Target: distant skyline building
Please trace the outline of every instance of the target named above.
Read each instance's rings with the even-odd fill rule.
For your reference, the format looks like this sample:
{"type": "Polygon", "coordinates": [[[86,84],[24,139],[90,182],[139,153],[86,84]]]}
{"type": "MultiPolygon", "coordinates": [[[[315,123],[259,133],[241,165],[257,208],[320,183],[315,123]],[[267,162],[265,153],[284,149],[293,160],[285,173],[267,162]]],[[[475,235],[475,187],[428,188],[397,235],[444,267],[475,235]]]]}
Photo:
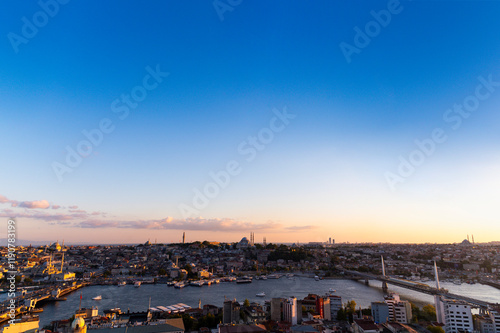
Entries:
{"type": "Polygon", "coordinates": [[[183,232],[182,243],[185,244],[185,232],[183,232]]]}

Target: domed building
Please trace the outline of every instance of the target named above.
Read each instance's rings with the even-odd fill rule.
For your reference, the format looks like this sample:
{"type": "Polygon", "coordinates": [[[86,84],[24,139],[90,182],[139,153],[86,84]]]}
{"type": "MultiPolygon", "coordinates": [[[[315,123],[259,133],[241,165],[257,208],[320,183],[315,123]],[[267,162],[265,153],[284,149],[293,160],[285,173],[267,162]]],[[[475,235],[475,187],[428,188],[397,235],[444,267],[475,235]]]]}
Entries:
{"type": "Polygon", "coordinates": [[[51,245],[50,244],[49,250],[52,251],[57,251],[57,252],[61,251],[62,247],[61,246],[58,242],[56,242],[51,245]]]}
{"type": "Polygon", "coordinates": [[[250,244],[249,240],[245,237],[243,237],[237,245],[237,248],[240,249],[245,249],[249,247],[250,245],[250,244]]]}
{"type": "Polygon", "coordinates": [[[464,239],[461,243],[461,245],[466,245],[464,246],[472,245],[468,239],[464,239]]]}
{"type": "Polygon", "coordinates": [[[71,325],[71,332],[78,333],[86,333],[87,331],[87,327],[85,323],[85,320],[81,317],[76,317],[73,321],[71,325]]]}

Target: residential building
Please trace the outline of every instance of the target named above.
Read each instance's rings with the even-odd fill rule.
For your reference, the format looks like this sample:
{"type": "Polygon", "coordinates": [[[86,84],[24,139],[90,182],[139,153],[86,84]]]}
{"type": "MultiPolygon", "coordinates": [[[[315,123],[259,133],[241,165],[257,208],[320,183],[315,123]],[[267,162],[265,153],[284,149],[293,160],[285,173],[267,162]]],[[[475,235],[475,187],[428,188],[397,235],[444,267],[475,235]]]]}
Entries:
{"type": "Polygon", "coordinates": [[[293,325],[297,325],[298,321],[297,304],[297,299],[294,297],[292,297],[283,302],[283,318],[284,320],[289,322],[293,325]]]}
{"type": "Polygon", "coordinates": [[[387,303],[385,302],[372,302],[371,305],[371,311],[374,322],[378,324],[385,323],[389,321],[389,307],[387,303]]]}
{"type": "Polygon", "coordinates": [[[494,330],[494,333],[500,333],[500,307],[497,307],[489,309],[489,312],[490,318],[492,322],[494,330]]]}
{"type": "Polygon", "coordinates": [[[473,332],[473,322],[471,310],[471,306],[467,303],[462,301],[452,300],[443,300],[444,305],[445,323],[445,333],[473,332]]]}

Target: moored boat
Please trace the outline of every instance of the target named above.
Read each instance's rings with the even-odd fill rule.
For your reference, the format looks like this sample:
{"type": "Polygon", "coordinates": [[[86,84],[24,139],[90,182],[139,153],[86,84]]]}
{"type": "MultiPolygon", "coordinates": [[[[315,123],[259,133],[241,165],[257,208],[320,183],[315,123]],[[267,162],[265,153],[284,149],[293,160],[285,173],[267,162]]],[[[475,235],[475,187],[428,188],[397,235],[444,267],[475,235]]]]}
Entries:
{"type": "Polygon", "coordinates": [[[243,276],[243,277],[237,279],[236,282],[237,284],[250,283],[252,282],[252,278],[247,276],[243,276]]]}
{"type": "Polygon", "coordinates": [[[186,286],[184,282],[177,282],[179,283],[175,283],[174,286],[176,288],[181,289],[185,287],[186,286]]]}

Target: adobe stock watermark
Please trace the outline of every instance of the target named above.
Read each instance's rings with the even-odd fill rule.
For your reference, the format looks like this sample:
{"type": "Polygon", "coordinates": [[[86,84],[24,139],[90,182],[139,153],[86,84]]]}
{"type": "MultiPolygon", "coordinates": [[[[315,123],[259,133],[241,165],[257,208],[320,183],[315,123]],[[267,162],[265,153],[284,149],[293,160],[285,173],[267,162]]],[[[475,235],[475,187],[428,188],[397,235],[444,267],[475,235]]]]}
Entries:
{"type": "MultiPolygon", "coordinates": [[[[183,217],[186,218],[199,216],[201,211],[209,205],[210,201],[217,197],[223,189],[227,188],[233,178],[238,175],[243,171],[243,162],[234,159],[227,162],[225,169],[214,172],[209,172],[210,181],[200,188],[193,188],[194,195],[190,205],[183,203],[179,204],[178,207],[183,217]]],[[[276,134],[282,132],[297,115],[288,113],[286,105],[281,112],[276,108],[272,110],[274,115],[270,120],[268,126],[263,128],[254,136],[249,136],[237,146],[237,152],[245,161],[249,163],[255,160],[259,152],[263,151],[274,139],[276,134]]]]}
{"type": "Polygon", "coordinates": [[[59,13],[60,5],[65,5],[71,0],[38,0],[38,5],[41,9],[33,14],[30,20],[25,16],[21,17],[22,25],[20,34],[9,32],[7,36],[15,53],[19,53],[19,46],[22,44],[26,44],[38,34],[39,30],[47,25],[50,19],[54,17],[59,13]]]}
{"type": "Polygon", "coordinates": [[[8,276],[6,277],[8,288],[8,293],[7,295],[9,300],[7,308],[8,308],[9,312],[8,314],[10,319],[9,322],[11,324],[15,324],[16,312],[16,287],[17,265],[16,261],[17,253],[16,245],[17,233],[16,221],[9,219],[7,225],[7,244],[8,242],[7,258],[8,276]]]}
{"type": "Polygon", "coordinates": [[[234,11],[234,8],[238,6],[242,3],[243,0],[214,0],[213,2],[213,6],[220,20],[220,21],[224,21],[224,13],[234,11]]]}
{"type": "MultiPolygon", "coordinates": [[[[416,172],[416,169],[424,164],[427,159],[435,153],[438,145],[448,141],[448,136],[446,130],[440,127],[432,129],[430,136],[422,140],[414,140],[416,147],[406,156],[399,155],[399,164],[395,172],[386,171],[384,175],[387,184],[392,191],[396,190],[396,185],[403,183],[416,172]]],[[[500,85],[500,81],[494,81],[491,74],[486,78],[479,76],[478,79],[479,83],[475,88],[474,93],[464,98],[461,104],[455,103],[452,108],[446,110],[443,115],[443,121],[454,131],[458,130],[462,125],[464,120],[469,118],[479,108],[480,104],[492,95],[500,85]]]]}
{"type": "MultiPolygon", "coordinates": [[[[105,134],[110,134],[115,130],[116,126],[112,119],[105,117],[100,120],[96,128],[89,130],[84,129],[82,132],[84,139],[80,140],[74,148],[68,145],[66,147],[66,156],[64,162],[53,161],[51,165],[53,171],[57,177],[59,182],[63,182],[63,176],[68,173],[72,173],[74,169],[80,166],[84,158],[90,156],[96,147],[100,146],[104,140],[105,134]]],[[[147,73],[142,80],[142,84],[134,86],[128,94],[122,93],[120,97],[113,100],[110,107],[112,112],[116,114],[119,120],[123,121],[129,116],[131,109],[136,109],[140,102],[144,101],[150,92],[158,87],[169,74],[168,72],[162,72],[159,63],[154,70],[149,65],[145,69],[147,73]]]]}
{"type": "Polygon", "coordinates": [[[387,27],[391,22],[394,15],[398,15],[403,11],[404,7],[401,5],[399,0],[389,0],[387,3],[387,9],[383,9],[379,11],[371,10],[370,15],[374,18],[366,23],[363,30],[356,25],[353,29],[355,33],[353,40],[353,45],[346,42],[341,42],[339,46],[348,64],[352,63],[352,58],[353,54],[360,54],[362,49],[366,48],[371,43],[372,39],[376,37],[381,33],[382,29],[387,27]]]}

